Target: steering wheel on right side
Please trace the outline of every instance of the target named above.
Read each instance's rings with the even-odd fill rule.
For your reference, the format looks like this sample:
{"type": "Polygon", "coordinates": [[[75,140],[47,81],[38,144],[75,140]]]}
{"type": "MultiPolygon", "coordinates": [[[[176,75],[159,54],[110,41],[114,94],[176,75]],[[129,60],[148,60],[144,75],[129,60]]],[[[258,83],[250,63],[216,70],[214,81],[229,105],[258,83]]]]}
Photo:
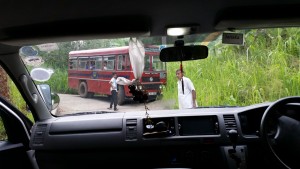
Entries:
{"type": "Polygon", "coordinates": [[[277,159],[282,164],[287,168],[291,169],[292,168],[300,168],[300,162],[298,158],[300,154],[300,112],[294,111],[292,117],[289,113],[287,105],[292,104],[296,106],[299,106],[298,110],[300,111],[300,96],[293,96],[291,97],[286,97],[278,100],[271,104],[265,111],[262,117],[260,128],[260,134],[262,139],[267,142],[268,147],[272,153],[277,159]]]}

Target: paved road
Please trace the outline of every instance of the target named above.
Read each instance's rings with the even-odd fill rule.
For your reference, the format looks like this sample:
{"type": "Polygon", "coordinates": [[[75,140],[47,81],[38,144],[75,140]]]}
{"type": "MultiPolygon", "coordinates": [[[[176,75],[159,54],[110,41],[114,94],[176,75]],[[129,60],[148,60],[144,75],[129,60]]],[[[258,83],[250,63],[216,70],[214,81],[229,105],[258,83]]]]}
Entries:
{"type": "MultiPolygon", "coordinates": [[[[104,96],[95,96],[92,98],[82,98],[78,95],[62,94],[58,94],[60,98],[60,102],[57,115],[69,114],[70,113],[78,112],[95,111],[99,111],[103,110],[108,111],[112,111],[107,109],[109,107],[110,101],[108,97],[104,96]]],[[[146,105],[150,111],[155,110],[172,109],[174,105],[175,101],[171,101],[155,100],[157,101],[153,101],[146,103],[146,105]]],[[[139,110],[145,110],[145,106],[143,103],[135,102],[131,100],[126,100],[125,104],[120,106],[118,106],[119,111],[123,112],[139,110]]]]}

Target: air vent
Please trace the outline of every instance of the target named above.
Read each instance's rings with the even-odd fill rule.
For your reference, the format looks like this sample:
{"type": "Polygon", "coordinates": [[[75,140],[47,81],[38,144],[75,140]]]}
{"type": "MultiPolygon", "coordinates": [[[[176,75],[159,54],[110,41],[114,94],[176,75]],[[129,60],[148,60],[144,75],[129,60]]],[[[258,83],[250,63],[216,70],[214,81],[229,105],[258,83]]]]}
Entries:
{"type": "Polygon", "coordinates": [[[225,125],[226,129],[227,132],[233,129],[236,130],[237,130],[237,126],[235,118],[233,114],[229,114],[231,115],[223,115],[225,125]]]}
{"type": "Polygon", "coordinates": [[[35,129],[35,132],[33,138],[33,146],[42,146],[44,142],[44,139],[47,127],[47,124],[38,124],[35,129]]]}
{"type": "Polygon", "coordinates": [[[126,122],[126,140],[137,140],[137,119],[127,119],[126,122]]]}

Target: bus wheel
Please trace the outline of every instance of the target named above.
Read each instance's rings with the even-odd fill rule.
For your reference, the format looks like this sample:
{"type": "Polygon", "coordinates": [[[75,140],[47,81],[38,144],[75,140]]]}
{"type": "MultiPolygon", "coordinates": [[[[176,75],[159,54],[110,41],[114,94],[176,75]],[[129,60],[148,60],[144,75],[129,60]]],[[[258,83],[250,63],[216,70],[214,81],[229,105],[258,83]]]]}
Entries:
{"type": "Polygon", "coordinates": [[[118,97],[118,105],[123,105],[125,101],[125,95],[124,86],[120,85],[119,84],[118,97]]]}
{"type": "Polygon", "coordinates": [[[86,82],[82,82],[79,84],[78,93],[81,97],[86,98],[88,97],[88,90],[86,82]]]}

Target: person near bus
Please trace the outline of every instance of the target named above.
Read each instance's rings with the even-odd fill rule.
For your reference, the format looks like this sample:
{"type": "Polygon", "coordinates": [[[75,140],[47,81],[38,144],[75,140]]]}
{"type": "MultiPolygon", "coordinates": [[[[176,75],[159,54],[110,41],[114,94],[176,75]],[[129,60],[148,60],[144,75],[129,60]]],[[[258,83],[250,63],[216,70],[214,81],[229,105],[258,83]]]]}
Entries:
{"type": "Polygon", "coordinates": [[[91,61],[90,69],[93,70],[95,69],[95,61],[91,61]]]}
{"type": "Polygon", "coordinates": [[[103,66],[103,70],[107,70],[108,69],[107,66],[107,61],[104,61],[103,66]]]}
{"type": "Polygon", "coordinates": [[[107,109],[111,109],[114,108],[114,112],[115,111],[119,110],[117,108],[117,91],[118,93],[117,86],[117,73],[115,72],[113,72],[112,75],[113,76],[109,82],[110,84],[111,98],[110,103],[110,107],[107,109]]]}
{"type": "Polygon", "coordinates": [[[177,83],[178,87],[178,97],[179,109],[197,108],[196,97],[196,92],[192,81],[188,78],[184,76],[184,72],[180,69],[176,70],[176,75],[178,79],[177,83]]]}

